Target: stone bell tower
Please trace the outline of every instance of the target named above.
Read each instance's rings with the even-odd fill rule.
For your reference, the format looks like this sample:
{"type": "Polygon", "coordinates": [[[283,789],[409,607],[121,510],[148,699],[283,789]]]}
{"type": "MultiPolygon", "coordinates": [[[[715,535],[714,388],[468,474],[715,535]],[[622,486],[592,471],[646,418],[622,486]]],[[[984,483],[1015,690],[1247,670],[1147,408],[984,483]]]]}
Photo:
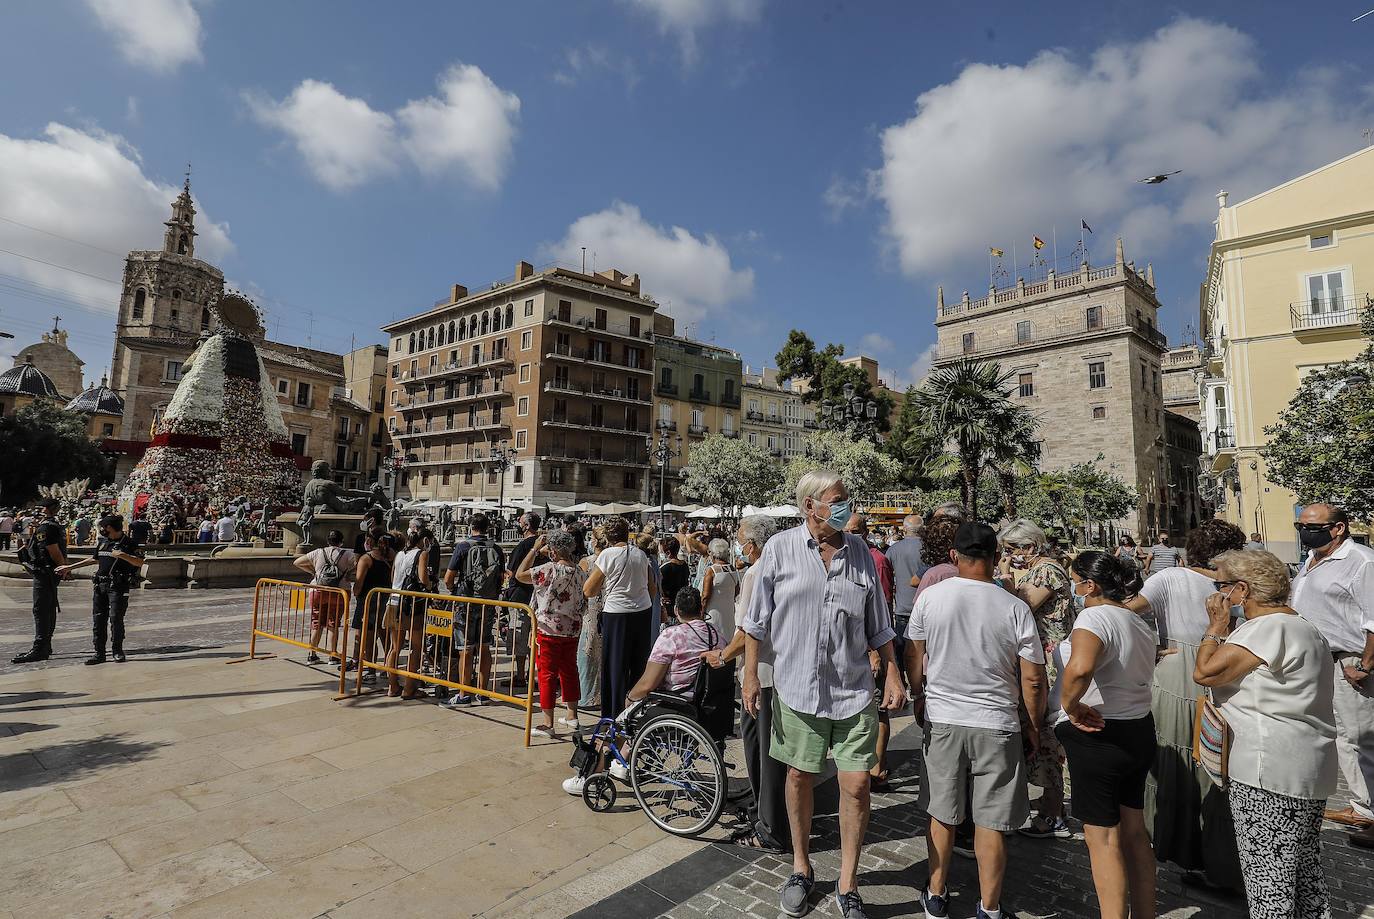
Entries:
{"type": "Polygon", "coordinates": [[[196,234],[194,227],[195,210],[190,193],[189,167],[182,192],[172,204],[172,216],[165,224],[166,228],[163,252],[190,257],[194,257],[194,241],[196,234]]]}

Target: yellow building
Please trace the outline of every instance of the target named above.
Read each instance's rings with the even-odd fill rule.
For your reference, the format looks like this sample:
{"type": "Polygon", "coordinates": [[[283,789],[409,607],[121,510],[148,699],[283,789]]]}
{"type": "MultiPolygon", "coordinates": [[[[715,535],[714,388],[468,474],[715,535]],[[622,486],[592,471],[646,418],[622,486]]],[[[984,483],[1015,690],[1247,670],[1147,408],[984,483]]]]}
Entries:
{"type": "Polygon", "coordinates": [[[1269,481],[1259,449],[1267,442],[1263,428],[1276,422],[1306,373],[1355,356],[1364,346],[1358,317],[1374,285],[1374,147],[1370,147],[1231,206],[1224,191],[1218,194],[1219,213],[1199,310],[1205,342],[1200,386],[1204,440],[1204,470],[1210,472],[1218,515],[1262,536],[1270,549],[1288,562],[1299,558],[1293,524],[1300,509],[1295,494],[1269,481]]]}

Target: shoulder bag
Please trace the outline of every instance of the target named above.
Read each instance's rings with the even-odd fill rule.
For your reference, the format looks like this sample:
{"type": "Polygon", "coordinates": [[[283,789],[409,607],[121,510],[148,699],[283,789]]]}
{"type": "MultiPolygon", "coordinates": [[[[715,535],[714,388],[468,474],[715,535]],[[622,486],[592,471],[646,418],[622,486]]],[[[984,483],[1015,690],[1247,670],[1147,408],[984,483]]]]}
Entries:
{"type": "Polygon", "coordinates": [[[1196,699],[1195,706],[1192,756],[1195,763],[1203,769],[1218,787],[1225,788],[1228,780],[1228,765],[1231,742],[1231,730],[1219,706],[1214,703],[1210,688],[1196,699]]]}

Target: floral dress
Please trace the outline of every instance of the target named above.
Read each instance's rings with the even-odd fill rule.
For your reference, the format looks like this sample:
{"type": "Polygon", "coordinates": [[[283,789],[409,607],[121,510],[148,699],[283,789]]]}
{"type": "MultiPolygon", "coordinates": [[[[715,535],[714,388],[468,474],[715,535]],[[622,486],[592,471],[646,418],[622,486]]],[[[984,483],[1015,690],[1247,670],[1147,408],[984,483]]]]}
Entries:
{"type": "Polygon", "coordinates": [[[586,575],[578,566],[557,562],[548,562],[532,569],[534,609],[539,633],[548,636],[569,638],[578,636],[581,630],[585,604],[582,590],[586,575]]]}
{"type": "MultiPolygon", "coordinates": [[[[1039,638],[1045,653],[1048,686],[1055,686],[1059,675],[1054,659],[1059,644],[1070,637],[1076,617],[1072,599],[1071,581],[1063,567],[1052,561],[1044,561],[1029,570],[1020,581],[1021,585],[1041,588],[1052,593],[1034,613],[1039,638]]],[[[1063,786],[1065,754],[1054,733],[1051,712],[1038,727],[1030,725],[1023,705],[1021,715],[1023,735],[1034,729],[1041,737],[1038,751],[1027,753],[1028,781],[1039,787],[1063,786]]]]}

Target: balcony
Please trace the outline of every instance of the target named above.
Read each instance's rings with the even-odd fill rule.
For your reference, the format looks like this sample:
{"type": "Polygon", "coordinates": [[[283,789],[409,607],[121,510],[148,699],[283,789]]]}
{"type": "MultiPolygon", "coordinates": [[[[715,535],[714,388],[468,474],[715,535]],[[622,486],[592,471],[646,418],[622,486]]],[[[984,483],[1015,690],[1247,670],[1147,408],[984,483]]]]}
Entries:
{"type": "Polygon", "coordinates": [[[472,360],[470,354],[467,358],[454,362],[449,362],[430,368],[418,368],[414,371],[407,370],[400,373],[398,380],[409,383],[460,373],[469,373],[473,371],[503,364],[514,364],[509,350],[504,350],[499,353],[488,351],[480,354],[476,360],[472,360]]]}
{"type": "Polygon", "coordinates": [[[770,456],[777,457],[781,457],[783,454],[783,450],[779,447],[768,447],[767,450],[770,456]]]}
{"type": "Polygon", "coordinates": [[[956,326],[950,337],[938,343],[936,363],[947,363],[963,359],[1005,354],[1040,348],[1058,343],[1124,333],[1133,333],[1160,348],[1167,348],[1167,337],[1153,327],[1137,324],[1122,306],[1103,309],[1090,320],[1086,313],[1071,321],[1033,327],[1029,333],[1019,332],[1014,325],[994,331],[959,334],[956,326]]]}
{"type": "Polygon", "coordinates": [[[617,359],[608,350],[600,351],[567,345],[556,344],[546,347],[545,359],[562,359],[630,370],[652,376],[652,369],[635,363],[624,357],[617,359]]]}
{"type": "Polygon", "coordinates": [[[677,432],[677,422],[670,420],[660,420],[655,423],[654,427],[660,431],[677,432]]]}
{"type": "Polygon", "coordinates": [[[445,391],[437,391],[432,397],[425,394],[416,394],[398,404],[403,411],[422,407],[450,403],[460,403],[471,399],[494,398],[509,394],[504,386],[492,385],[472,391],[455,391],[453,395],[445,395],[445,391]]]}
{"type": "Polygon", "coordinates": [[[687,429],[689,435],[696,436],[705,436],[709,434],[710,430],[709,426],[690,424],[687,429]]]}
{"type": "Polygon", "coordinates": [[[595,389],[587,384],[556,380],[544,382],[543,388],[544,392],[555,393],[563,393],[581,396],[588,396],[640,405],[648,405],[651,400],[635,395],[630,395],[627,390],[619,389],[595,389]]]}
{"type": "Polygon", "coordinates": [[[642,328],[636,329],[628,322],[604,321],[598,324],[594,317],[573,317],[569,316],[557,316],[545,320],[547,324],[573,327],[591,334],[613,336],[639,342],[653,342],[653,333],[642,328]]]}
{"type": "Polygon", "coordinates": [[[802,424],[804,428],[813,430],[819,428],[818,422],[814,419],[809,418],[803,420],[802,424]]]}
{"type": "Polygon", "coordinates": [[[666,395],[676,397],[679,392],[679,387],[675,384],[659,382],[655,391],[662,395],[666,395]]]}
{"type": "Polygon", "coordinates": [[[393,432],[396,437],[407,437],[490,430],[510,427],[507,418],[479,415],[474,418],[458,418],[450,425],[440,421],[420,422],[410,424],[406,429],[393,432]]]}
{"type": "Polygon", "coordinates": [[[591,450],[583,448],[568,448],[555,446],[539,456],[539,459],[547,461],[560,461],[585,462],[609,465],[643,467],[649,463],[646,452],[629,450],[623,451],[599,450],[591,450]]]}
{"type": "Polygon", "coordinates": [[[617,434],[625,434],[647,438],[651,431],[646,427],[636,426],[632,427],[604,420],[594,422],[588,416],[554,412],[542,417],[542,424],[557,427],[563,427],[617,434]]]}
{"type": "Polygon", "coordinates": [[[701,389],[693,389],[689,391],[687,398],[691,401],[707,403],[711,402],[711,394],[709,390],[701,389]]]}
{"type": "Polygon", "coordinates": [[[727,431],[720,431],[722,437],[729,439],[739,439],[741,435],[740,431],[732,430],[727,431]]]}
{"type": "Polygon", "coordinates": [[[741,400],[739,395],[725,394],[721,399],[721,405],[728,407],[739,408],[741,404],[741,400]]]}
{"type": "Polygon", "coordinates": [[[1371,302],[1368,294],[1341,298],[1312,298],[1290,304],[1290,327],[1294,334],[1350,331],[1358,329],[1361,311],[1371,302]]]}
{"type": "Polygon", "coordinates": [[[752,411],[747,411],[745,415],[746,420],[761,422],[766,418],[762,412],[752,411]]]}
{"type": "Polygon", "coordinates": [[[1236,440],[1233,426],[1227,425],[1217,427],[1207,434],[1209,452],[1215,454],[1227,451],[1233,451],[1236,447],[1236,440]]]}
{"type": "Polygon", "coordinates": [[[335,438],[335,442],[339,444],[354,444],[357,440],[357,434],[353,434],[343,431],[336,431],[335,438]]]}

